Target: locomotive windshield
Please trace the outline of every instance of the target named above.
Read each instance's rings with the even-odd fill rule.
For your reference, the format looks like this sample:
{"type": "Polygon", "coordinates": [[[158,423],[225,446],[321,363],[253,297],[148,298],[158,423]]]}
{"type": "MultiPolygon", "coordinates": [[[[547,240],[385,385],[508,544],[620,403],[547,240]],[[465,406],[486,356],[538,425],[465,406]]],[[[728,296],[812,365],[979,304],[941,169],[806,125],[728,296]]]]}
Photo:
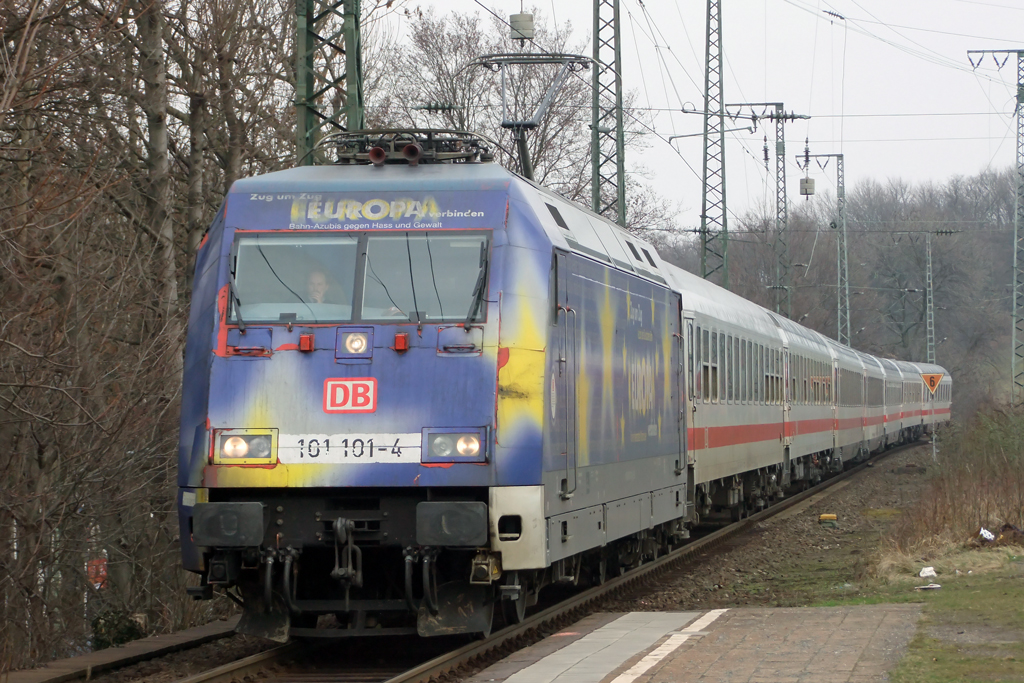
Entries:
{"type": "Polygon", "coordinates": [[[369,236],[361,312],[361,319],[368,320],[403,318],[415,321],[458,321],[477,317],[476,304],[483,296],[487,243],[485,235],[455,235],[444,233],[425,233],[417,235],[403,234],[369,236]]]}
{"type": "Polygon", "coordinates": [[[358,250],[358,238],[350,235],[303,235],[292,233],[287,235],[243,234],[238,239],[234,271],[235,303],[234,313],[246,322],[281,322],[348,321],[352,319],[353,288],[358,250]]]}
{"type": "Polygon", "coordinates": [[[249,233],[238,236],[233,269],[232,319],[252,322],[349,322],[354,320],[388,322],[457,322],[482,320],[486,287],[488,236],[484,233],[447,231],[356,234],[249,233]]]}

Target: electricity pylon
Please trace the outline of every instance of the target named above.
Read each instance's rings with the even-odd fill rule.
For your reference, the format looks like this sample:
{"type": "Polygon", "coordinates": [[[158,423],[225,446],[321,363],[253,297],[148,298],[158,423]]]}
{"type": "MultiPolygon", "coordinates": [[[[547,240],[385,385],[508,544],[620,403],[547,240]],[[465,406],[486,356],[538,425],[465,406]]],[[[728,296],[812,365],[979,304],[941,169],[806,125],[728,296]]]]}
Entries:
{"type": "Polygon", "coordinates": [[[724,134],[725,130],[725,115],[722,82],[721,6],[720,0],[707,0],[707,11],[705,69],[704,130],[702,189],[702,204],[700,229],[701,249],[701,276],[729,289],[727,254],[728,234],[726,207],[725,158],[724,134]]]}
{"type": "Polygon", "coordinates": [[[776,293],[775,311],[792,319],[792,287],[791,266],[788,245],[788,202],[785,160],[784,124],[799,119],[810,119],[808,115],[787,114],[781,102],[761,102],[759,103],[741,103],[725,105],[726,109],[748,107],[762,107],[767,109],[761,116],[755,114],[751,117],[756,121],[759,118],[775,121],[775,152],[776,216],[775,220],[776,236],[775,248],[776,254],[776,281],[772,288],[776,293]]]}
{"type": "Polygon", "coordinates": [[[365,127],[363,101],[360,19],[360,0],[296,0],[296,156],[298,165],[309,165],[326,160],[314,150],[324,135],[334,132],[360,130],[365,127]]]}
{"type": "MultiPolygon", "coordinates": [[[[837,252],[837,340],[842,344],[849,346],[851,341],[850,336],[850,303],[848,265],[844,155],[841,153],[804,155],[806,159],[826,159],[823,163],[819,161],[819,166],[824,170],[830,158],[836,158],[837,182],[837,223],[832,226],[838,229],[837,252]]],[[[928,277],[930,283],[930,260],[928,277]]]]}
{"type": "Polygon", "coordinates": [[[623,109],[619,15],[619,0],[594,0],[593,13],[593,56],[594,66],[592,96],[592,183],[592,211],[613,219],[624,228],[626,220],[623,109]]]}
{"type": "Polygon", "coordinates": [[[1013,289],[1010,369],[1011,381],[1011,404],[1015,406],[1024,405],[1024,232],[1024,149],[1024,49],[1017,50],[968,50],[968,58],[974,68],[979,67],[986,55],[991,55],[999,68],[1006,64],[1012,54],[1017,56],[1016,131],[1016,193],[1014,225],[1013,289]],[[999,62],[999,55],[1004,58],[999,62]]]}

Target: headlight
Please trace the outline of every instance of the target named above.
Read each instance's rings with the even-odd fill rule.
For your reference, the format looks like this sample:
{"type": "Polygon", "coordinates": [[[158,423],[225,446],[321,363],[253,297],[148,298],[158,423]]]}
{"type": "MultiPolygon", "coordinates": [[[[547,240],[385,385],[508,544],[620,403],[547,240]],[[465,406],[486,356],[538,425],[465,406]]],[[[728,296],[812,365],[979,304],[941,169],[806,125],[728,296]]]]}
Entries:
{"type": "Polygon", "coordinates": [[[368,336],[364,333],[360,332],[358,333],[352,333],[345,335],[344,344],[346,351],[353,354],[362,354],[367,350],[368,344],[368,336]]]}
{"type": "Polygon", "coordinates": [[[249,445],[242,437],[236,436],[228,437],[223,443],[222,450],[222,456],[229,458],[243,458],[249,453],[249,445]]]}
{"type": "Polygon", "coordinates": [[[271,451],[271,446],[270,439],[265,436],[257,436],[250,440],[249,445],[250,457],[259,458],[269,458],[271,451]]]}
{"type": "Polygon", "coordinates": [[[487,461],[486,446],[486,429],[472,431],[468,430],[426,428],[423,432],[423,436],[421,461],[425,463],[450,463],[454,462],[481,463],[487,461]]]}
{"type": "Polygon", "coordinates": [[[213,464],[276,464],[277,438],[277,429],[225,429],[215,431],[215,448],[213,452],[213,464]]]}
{"type": "Polygon", "coordinates": [[[451,455],[454,448],[454,443],[453,439],[450,435],[442,434],[433,437],[430,447],[431,454],[435,456],[443,458],[451,455]]]}
{"type": "Polygon", "coordinates": [[[469,457],[476,456],[480,450],[480,441],[477,435],[470,434],[461,436],[457,441],[456,448],[460,456],[469,457]]]}

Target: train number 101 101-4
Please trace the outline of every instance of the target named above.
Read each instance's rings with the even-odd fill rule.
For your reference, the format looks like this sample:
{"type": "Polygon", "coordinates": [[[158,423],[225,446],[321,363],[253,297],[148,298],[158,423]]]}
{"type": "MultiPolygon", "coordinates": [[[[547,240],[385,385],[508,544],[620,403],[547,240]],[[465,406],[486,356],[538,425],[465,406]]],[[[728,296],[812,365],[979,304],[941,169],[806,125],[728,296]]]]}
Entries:
{"type": "Polygon", "coordinates": [[[363,439],[346,437],[335,441],[333,454],[330,438],[322,439],[298,439],[299,457],[315,459],[324,456],[331,456],[345,458],[373,458],[376,453],[386,453],[399,458],[402,454],[398,439],[390,446],[376,446],[373,438],[363,439]]]}

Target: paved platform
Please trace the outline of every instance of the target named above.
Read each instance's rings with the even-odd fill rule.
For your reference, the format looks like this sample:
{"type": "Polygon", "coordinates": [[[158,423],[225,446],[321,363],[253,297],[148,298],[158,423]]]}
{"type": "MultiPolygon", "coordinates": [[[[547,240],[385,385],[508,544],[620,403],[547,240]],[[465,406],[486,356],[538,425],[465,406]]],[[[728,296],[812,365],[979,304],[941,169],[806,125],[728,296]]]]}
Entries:
{"type": "Polygon", "coordinates": [[[707,612],[596,614],[474,675],[466,683],[865,683],[888,680],[888,672],[898,663],[915,631],[920,614],[920,605],[872,605],[844,607],[711,610],[707,612]]]}
{"type": "Polygon", "coordinates": [[[115,667],[132,664],[233,635],[238,616],[225,620],[219,620],[205,625],[174,633],[153,636],[133,641],[124,645],[110,648],[70,658],[53,661],[39,668],[21,670],[0,674],[0,683],[61,683],[78,679],[88,680],[92,676],[115,667]]]}

